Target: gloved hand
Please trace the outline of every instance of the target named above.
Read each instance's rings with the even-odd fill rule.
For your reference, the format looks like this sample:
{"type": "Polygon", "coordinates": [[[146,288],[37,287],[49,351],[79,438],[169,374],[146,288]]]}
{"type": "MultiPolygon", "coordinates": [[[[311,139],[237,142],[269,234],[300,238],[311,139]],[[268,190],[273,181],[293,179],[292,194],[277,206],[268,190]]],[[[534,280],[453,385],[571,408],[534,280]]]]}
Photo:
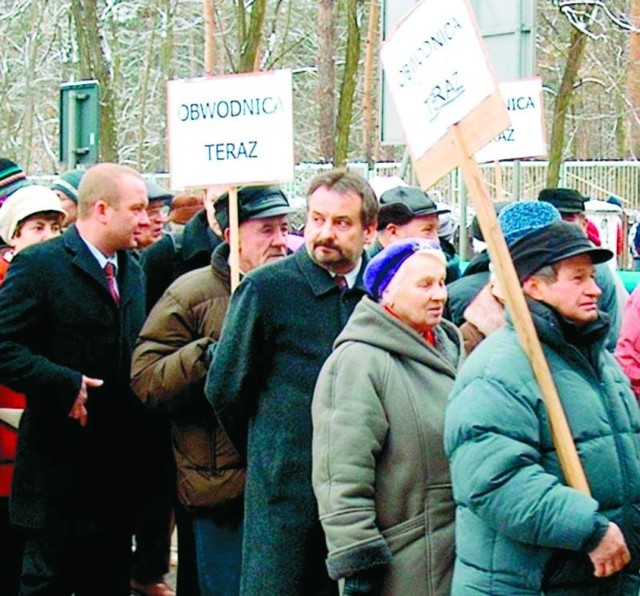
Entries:
{"type": "Polygon", "coordinates": [[[372,568],[358,572],[351,576],[346,578],[344,587],[343,596],[357,596],[361,595],[374,596],[380,596],[385,570],[385,566],[377,566],[372,568]]]}

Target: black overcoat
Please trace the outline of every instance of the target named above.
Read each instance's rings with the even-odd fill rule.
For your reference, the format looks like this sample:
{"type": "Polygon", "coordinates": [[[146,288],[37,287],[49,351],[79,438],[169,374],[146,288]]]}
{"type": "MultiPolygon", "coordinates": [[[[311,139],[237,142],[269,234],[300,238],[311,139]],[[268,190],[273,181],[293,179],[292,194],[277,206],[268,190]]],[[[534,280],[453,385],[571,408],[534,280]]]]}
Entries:
{"type": "Polygon", "coordinates": [[[311,448],[312,436],[311,405],[315,384],[323,363],[330,354],[334,341],[364,293],[361,278],[362,267],[355,287],[343,291],[338,288],[329,273],[312,262],[303,248],[292,256],[252,271],[243,280],[233,295],[206,385],[207,395],[229,437],[248,461],[245,497],[245,529],[243,549],[242,594],[246,595],[331,593],[332,588],[325,566],[326,550],[311,482],[311,448]]]}
{"type": "Polygon", "coordinates": [[[121,306],[116,306],[110,294],[104,273],[73,225],[63,236],[21,251],[14,259],[0,292],[0,382],[26,395],[27,405],[21,421],[11,503],[11,520],[18,525],[35,528],[46,528],[57,519],[69,517],[108,524],[112,520],[122,521],[130,513],[132,436],[136,418],[142,407],[129,388],[131,352],[145,315],[142,271],[128,251],[118,252],[118,281],[121,306]],[[89,389],[87,427],[68,416],[80,388],[82,375],[105,380],[102,387],[89,389]]]}

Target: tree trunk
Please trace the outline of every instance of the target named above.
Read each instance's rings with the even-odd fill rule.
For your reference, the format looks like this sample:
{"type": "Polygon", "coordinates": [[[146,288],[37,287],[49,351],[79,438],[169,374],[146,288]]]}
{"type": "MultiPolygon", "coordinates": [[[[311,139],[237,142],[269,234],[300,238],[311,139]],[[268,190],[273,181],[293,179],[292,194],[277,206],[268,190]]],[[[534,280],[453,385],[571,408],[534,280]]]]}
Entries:
{"type": "Polygon", "coordinates": [[[204,35],[204,73],[207,75],[213,75],[215,71],[215,19],[214,0],[203,0],[204,35]]]}
{"type": "MultiPolygon", "coordinates": [[[[36,100],[34,96],[35,90],[32,85],[27,84],[25,92],[23,108],[23,113],[21,126],[22,130],[21,139],[23,151],[23,159],[21,166],[28,172],[31,168],[34,125],[35,120],[34,115],[36,100]]],[[[30,9],[29,20],[31,24],[29,35],[29,42],[25,49],[26,67],[26,71],[32,73],[36,72],[37,53],[41,20],[39,13],[41,14],[41,8],[37,2],[33,2],[30,9]]]]}
{"type": "Polygon", "coordinates": [[[375,89],[375,59],[378,52],[380,8],[379,0],[370,0],[369,18],[364,65],[363,84],[363,137],[364,157],[371,168],[377,159],[376,113],[374,108],[376,104],[374,97],[375,89]]]}
{"type": "Polygon", "coordinates": [[[627,98],[631,111],[629,119],[629,138],[628,136],[629,148],[628,155],[635,159],[640,155],[640,35],[637,31],[640,26],[640,0],[631,0],[630,5],[630,20],[636,30],[629,33],[629,58],[627,76],[627,98]]]}
{"type": "Polygon", "coordinates": [[[334,163],[335,100],[334,15],[334,0],[320,0],[318,6],[318,54],[317,58],[318,76],[318,108],[319,112],[318,121],[319,128],[318,134],[320,161],[327,163],[334,163]]]}
{"type": "Polygon", "coordinates": [[[347,0],[347,18],[348,22],[346,54],[336,120],[336,131],[335,164],[340,167],[346,164],[348,155],[350,129],[353,112],[353,102],[357,79],[361,42],[361,9],[362,0],[347,0]]]}
{"type": "Polygon", "coordinates": [[[118,162],[117,125],[115,102],[115,94],[112,84],[112,75],[109,62],[104,54],[97,15],[97,0],[71,0],[71,8],[76,31],[80,63],[80,74],[83,79],[94,79],[98,81],[100,88],[100,136],[99,161],[118,162]]]}
{"type": "Polygon", "coordinates": [[[241,49],[239,72],[250,72],[259,70],[260,60],[260,52],[262,44],[263,29],[266,13],[266,0],[254,0],[251,5],[251,9],[248,26],[243,28],[245,35],[240,45],[241,49]]]}
{"type": "MultiPolygon", "coordinates": [[[[145,129],[147,113],[147,98],[149,94],[149,83],[151,75],[152,67],[155,66],[154,57],[157,53],[156,41],[159,24],[159,0],[155,0],[149,8],[149,13],[153,21],[150,39],[147,48],[147,54],[144,63],[140,83],[140,108],[138,120],[138,130],[142,133],[145,129]]],[[[145,134],[139,134],[136,156],[136,168],[140,171],[143,167],[145,140],[145,134]]]]}
{"type": "Polygon", "coordinates": [[[587,36],[575,28],[571,30],[570,44],[562,80],[554,104],[549,156],[549,165],[547,175],[547,187],[554,187],[558,184],[563,154],[565,138],[565,128],[568,112],[572,102],[574,87],[586,45],[587,36]]]}

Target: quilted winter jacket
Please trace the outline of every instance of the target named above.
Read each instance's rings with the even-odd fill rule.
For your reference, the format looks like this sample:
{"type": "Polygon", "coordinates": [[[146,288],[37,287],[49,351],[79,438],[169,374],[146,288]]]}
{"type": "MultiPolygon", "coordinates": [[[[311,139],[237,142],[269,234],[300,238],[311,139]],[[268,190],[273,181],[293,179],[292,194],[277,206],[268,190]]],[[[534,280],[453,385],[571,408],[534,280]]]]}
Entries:
{"type": "Polygon", "coordinates": [[[316,386],[312,407],[313,425],[313,484],[329,551],[327,566],[331,577],[338,579],[386,563],[382,594],[405,595],[449,595],[454,557],[454,509],[449,470],[442,439],[445,406],[461,358],[462,340],[458,330],[446,320],[435,329],[436,347],[432,347],[417,333],[367,297],[363,297],[335,344],[335,349],[323,367],[316,386]]]}
{"type": "Polygon", "coordinates": [[[212,341],[218,339],[229,300],[229,244],[221,244],[215,249],[209,266],[191,271],[178,278],[167,290],[153,308],[139,336],[133,356],[132,369],[132,387],[139,399],[151,408],[162,408],[171,418],[173,446],[177,469],[177,487],[179,500],[191,511],[208,509],[235,499],[243,494],[245,479],[244,463],[217,422],[213,412],[204,395],[204,382],[206,375],[205,354],[212,341]]]}
{"type": "Polygon", "coordinates": [[[475,594],[509,595],[570,594],[638,594],[640,557],[640,412],[627,380],[610,353],[603,346],[607,329],[601,320],[583,329],[578,340],[568,343],[558,316],[540,302],[529,301],[533,319],[593,495],[588,496],[566,486],[552,439],[546,410],[531,368],[507,315],[507,326],[491,335],[468,357],[457,378],[446,413],[445,447],[450,459],[456,508],[456,558],[452,594],[459,596],[475,594]],[[588,554],[599,542],[610,519],[622,529],[633,559],[626,568],[609,578],[595,579],[588,554]]]}

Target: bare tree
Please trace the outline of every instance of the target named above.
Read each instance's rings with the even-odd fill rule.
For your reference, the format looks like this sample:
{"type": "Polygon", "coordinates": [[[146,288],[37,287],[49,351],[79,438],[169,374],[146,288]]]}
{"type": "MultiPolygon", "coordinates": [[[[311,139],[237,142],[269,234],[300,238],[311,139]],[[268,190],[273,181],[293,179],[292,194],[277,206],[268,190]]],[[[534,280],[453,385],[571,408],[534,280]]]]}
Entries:
{"type": "Polygon", "coordinates": [[[363,147],[365,160],[371,165],[376,161],[377,157],[375,97],[374,98],[376,57],[379,47],[380,5],[379,0],[370,0],[369,11],[369,18],[363,76],[363,147]]]}
{"type": "Polygon", "coordinates": [[[341,84],[336,121],[336,134],[334,163],[340,166],[346,163],[348,155],[350,131],[353,114],[353,103],[359,66],[361,42],[361,27],[363,7],[363,0],[347,0],[347,40],[345,61],[341,84]]]}
{"type": "Polygon", "coordinates": [[[109,61],[104,51],[97,5],[97,0],[71,0],[71,9],[76,31],[80,63],[80,76],[84,79],[96,79],[100,86],[100,161],[118,161],[116,98],[115,91],[112,84],[112,74],[109,61]]]}
{"type": "Polygon", "coordinates": [[[318,33],[319,37],[317,62],[318,70],[318,126],[320,161],[334,163],[335,104],[335,56],[334,25],[335,11],[334,0],[319,0],[318,7],[318,33]]]}
{"type": "Polygon", "coordinates": [[[630,5],[630,19],[633,25],[636,30],[631,32],[629,36],[629,53],[627,77],[626,92],[631,116],[629,119],[629,154],[634,157],[640,155],[640,34],[637,29],[640,29],[640,0],[631,0],[630,5]]]}
{"type": "Polygon", "coordinates": [[[205,74],[210,75],[214,74],[215,64],[215,13],[214,0],[203,0],[204,34],[204,68],[205,74]]]}

